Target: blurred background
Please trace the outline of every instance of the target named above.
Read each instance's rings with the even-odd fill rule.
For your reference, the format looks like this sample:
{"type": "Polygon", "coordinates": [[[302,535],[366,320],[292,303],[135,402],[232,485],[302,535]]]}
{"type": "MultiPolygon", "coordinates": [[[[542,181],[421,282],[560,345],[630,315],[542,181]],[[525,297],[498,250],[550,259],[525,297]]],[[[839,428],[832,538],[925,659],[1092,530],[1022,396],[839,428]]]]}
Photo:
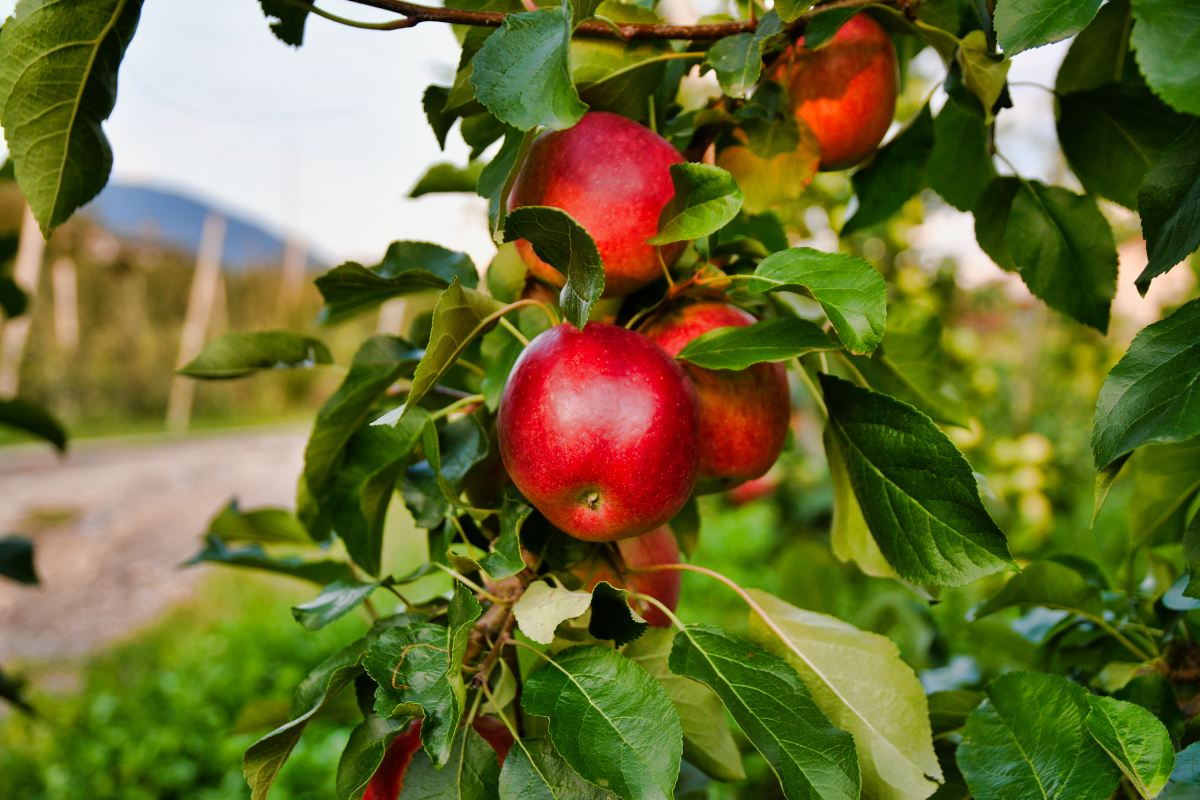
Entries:
{"type": "MultiPolygon", "coordinates": [[[[484,200],[468,194],[407,195],[431,163],[466,163],[467,149],[454,133],[442,153],[421,112],[420,94],[429,82],[449,83],[459,54],[452,33],[442,25],[389,33],[351,30],[313,17],[300,50],[274,40],[255,0],[148,3],[121,72],[118,105],[107,127],[115,155],[111,184],[15,274],[32,301],[25,317],[0,322],[0,395],[16,392],[51,409],[68,427],[72,444],[64,457],[0,428],[0,533],[18,532],[34,539],[41,586],[0,585],[0,681],[24,678],[36,717],[0,703],[0,796],[30,798],[231,798],[248,796],[239,764],[246,745],[287,718],[290,691],[309,668],[364,625],[351,617],[315,634],[302,631],[287,610],[315,593],[303,584],[180,564],[197,551],[210,519],[232,499],[245,508],[292,507],[309,420],[342,376],[337,368],[267,374],[245,381],[191,384],[173,381],[173,369],[221,331],[290,327],[319,334],[342,364],[373,329],[394,330],[419,301],[331,329],[318,329],[312,276],[347,259],[375,265],[392,240],[418,239],[467,252],[482,269],[495,252],[486,231],[484,200]]],[[[1086,554],[1112,575],[1120,569],[1130,525],[1132,487],[1119,484],[1093,528],[1090,422],[1099,385],[1136,330],[1194,294],[1196,266],[1160,278],[1144,300],[1132,288],[1146,258],[1135,218],[1113,205],[1104,205],[1121,246],[1121,274],[1112,330],[1107,338],[1051,313],[975,247],[972,220],[926,192],[890,223],[841,244],[880,264],[894,289],[893,309],[916,322],[941,319],[945,364],[965,426],[947,429],[979,473],[988,503],[1021,559],[1059,551],[1086,554]]],[[[1037,636],[1000,617],[971,622],[972,590],[947,591],[935,606],[894,582],[869,579],[832,558],[827,542],[831,502],[818,421],[801,407],[794,421],[794,444],[767,480],[733,496],[708,498],[697,561],[803,606],[891,636],[930,689],[954,688],[1034,660],[1037,636]],[[993,659],[965,656],[974,637],[1009,642],[993,659]]],[[[1065,45],[1020,54],[1009,73],[1015,107],[1000,114],[998,146],[1023,174],[1077,187],[1058,154],[1050,92],[1065,45]]],[[[355,712],[351,700],[311,726],[273,790],[276,798],[329,798],[336,762],[355,712]]],[[[785,211],[810,234],[804,243],[831,250],[852,202],[848,177],[820,175],[802,204],[785,211]]],[[[16,183],[0,174],[0,258],[11,263],[20,247],[36,249],[16,183]]],[[[741,625],[743,608],[686,577],[682,617],[741,625]]],[[[897,119],[907,120],[943,75],[928,51],[912,63],[897,119]]],[[[424,556],[401,504],[393,504],[388,557],[398,570],[424,556]]],[[[682,21],[721,8],[721,3],[669,0],[668,14],[682,21]]],[[[331,8],[369,19],[369,10],[332,2],[331,8]]],[[[696,77],[690,90],[703,95],[708,80],[696,77]]]]}

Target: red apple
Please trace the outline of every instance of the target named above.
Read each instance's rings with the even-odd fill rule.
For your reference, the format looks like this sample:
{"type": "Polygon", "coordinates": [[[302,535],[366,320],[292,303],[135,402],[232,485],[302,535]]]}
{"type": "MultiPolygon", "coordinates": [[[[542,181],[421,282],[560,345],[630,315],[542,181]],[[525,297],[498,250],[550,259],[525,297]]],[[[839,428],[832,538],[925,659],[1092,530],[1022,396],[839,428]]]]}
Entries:
{"type": "Polygon", "coordinates": [[[495,715],[478,715],[473,722],[474,729],[493,749],[496,753],[500,764],[503,765],[505,759],[514,742],[513,734],[500,718],[495,715]]]}
{"type": "Polygon", "coordinates": [[[779,483],[778,479],[771,475],[764,475],[741,484],[729,490],[726,495],[727,500],[733,507],[739,507],[771,495],[778,489],[779,483]]]}
{"type": "Polygon", "coordinates": [[[819,145],[822,170],[844,169],[861,161],[876,149],[891,124],[895,109],[898,79],[897,59],[893,43],[882,26],[866,13],[859,13],[846,22],[830,41],[815,50],[805,49],[803,36],[783,59],[783,75],[797,119],[813,133],[819,145]]]}
{"type": "MultiPolygon", "coordinates": [[[[532,205],[553,206],[568,212],[594,239],[604,264],[606,280],[605,297],[625,296],[662,275],[659,255],[669,267],[683,250],[682,242],[659,249],[645,241],[657,233],[660,213],[675,193],[668,168],[685,160],[672,145],[649,129],[619,115],[607,112],[589,112],[572,128],[545,134],[536,139],[514,182],[509,199],[509,209],[532,205]]],[[[563,274],[537,257],[529,243],[521,239],[516,245],[533,274],[560,287],[564,284],[563,274]]]]}
{"type": "Polygon", "coordinates": [[[611,325],[590,322],[582,332],[565,323],[539,334],[517,359],[501,397],[497,425],[501,456],[513,483],[552,524],[582,541],[608,541],[639,535],[667,523],[685,503],[695,484],[699,449],[696,395],[690,381],[673,359],[642,334],[611,325]]]}
{"type": "MultiPolygon", "coordinates": [[[[598,551],[592,558],[574,569],[583,582],[586,590],[591,591],[601,580],[619,588],[627,588],[637,593],[653,597],[672,611],[676,609],[680,595],[681,573],[676,571],[638,572],[634,571],[620,572],[604,553],[598,551]]],[[[669,526],[663,526],[645,534],[616,542],[625,567],[636,568],[679,563],[679,551],[676,539],[669,526]]],[[[634,606],[649,624],[658,627],[670,627],[671,621],[660,609],[650,603],[634,600],[634,606]]]]}
{"type": "MultiPolygon", "coordinates": [[[[740,371],[706,369],[688,364],[684,367],[695,384],[699,401],[700,436],[699,491],[720,491],[762,475],[776,462],[786,440],[790,414],[790,399],[785,368],[778,363],[760,363],[740,371]]],[[[733,306],[718,302],[701,302],[676,308],[656,318],[644,329],[644,333],[670,355],[676,356],[688,342],[713,329],[731,326],[748,326],[756,321],[752,315],[733,306]]]]}
{"type": "Polygon", "coordinates": [[[418,719],[392,741],[386,751],[382,762],[370,780],[363,794],[363,800],[397,800],[403,788],[405,775],[413,756],[420,748],[422,743],[420,733],[422,721],[418,719]]]}

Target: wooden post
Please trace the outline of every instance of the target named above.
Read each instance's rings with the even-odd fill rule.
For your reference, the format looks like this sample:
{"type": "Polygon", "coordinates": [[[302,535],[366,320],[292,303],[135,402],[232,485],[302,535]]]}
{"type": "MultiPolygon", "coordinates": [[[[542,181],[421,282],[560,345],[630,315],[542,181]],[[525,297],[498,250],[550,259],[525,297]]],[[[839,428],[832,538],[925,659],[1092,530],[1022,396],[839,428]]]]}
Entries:
{"type": "MultiPolygon", "coordinates": [[[[220,264],[227,224],[224,217],[210,212],[204,220],[201,239],[197,254],[196,265],[180,341],[176,367],[181,367],[197,355],[204,345],[220,276],[220,264]]],[[[166,421],[168,430],[180,432],[187,430],[192,410],[195,385],[192,379],[177,375],[172,380],[168,401],[166,421]]]]}
{"type": "Polygon", "coordinates": [[[29,206],[25,204],[13,276],[14,280],[29,295],[30,307],[22,316],[5,322],[0,340],[0,398],[16,395],[19,389],[20,368],[31,322],[33,301],[39,282],[45,243],[40,230],[29,206]]]}
{"type": "Polygon", "coordinates": [[[51,269],[55,339],[60,354],[66,359],[72,358],[76,353],[79,342],[79,326],[77,276],[75,263],[70,257],[62,256],[55,260],[51,269]]]}
{"type": "Polygon", "coordinates": [[[308,255],[306,243],[294,235],[289,235],[285,243],[281,271],[278,315],[285,324],[289,321],[301,298],[306,271],[308,255]]]}

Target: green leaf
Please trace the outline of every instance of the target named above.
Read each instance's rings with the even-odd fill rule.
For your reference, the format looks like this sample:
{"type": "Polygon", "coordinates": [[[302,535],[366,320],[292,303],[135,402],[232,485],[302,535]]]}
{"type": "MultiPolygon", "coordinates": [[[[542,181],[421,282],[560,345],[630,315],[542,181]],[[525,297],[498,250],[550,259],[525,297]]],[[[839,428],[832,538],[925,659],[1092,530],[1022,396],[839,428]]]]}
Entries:
{"type": "Polygon", "coordinates": [[[477,98],[498,120],[526,132],[539,126],[557,130],[571,127],[581,119],[587,107],[580,99],[571,79],[569,60],[569,49],[572,26],[572,11],[569,2],[563,0],[560,7],[506,15],[501,27],[489,37],[474,58],[471,82],[477,98]]]}
{"type": "Polygon", "coordinates": [[[887,289],[883,278],[871,264],[858,257],[836,253],[826,253],[803,247],[794,247],[767,257],[758,266],[754,274],[757,280],[750,282],[750,290],[756,292],[805,290],[819,302],[845,347],[853,353],[870,353],[881,341],[886,321],[887,305],[887,289]]]}
{"type": "Polygon", "coordinates": [[[257,544],[238,549],[232,549],[218,536],[209,533],[204,540],[204,548],[182,564],[186,566],[207,562],[271,572],[322,585],[333,583],[337,581],[351,581],[355,579],[350,567],[346,562],[331,560],[309,561],[293,556],[272,557],[257,544]]]}
{"type": "Polygon", "coordinates": [[[629,590],[615,587],[606,581],[600,581],[591,591],[590,615],[588,621],[588,632],[593,638],[613,641],[618,648],[642,637],[649,627],[641,615],[631,602],[629,590]]]}
{"type": "Polygon", "coordinates": [[[527,713],[549,718],[549,738],[563,758],[585,779],[605,787],[624,800],[671,800],[681,761],[682,733],[678,716],[660,685],[640,667],[612,650],[595,646],[581,646],[564,650],[538,668],[527,678],[522,695],[522,706],[527,713]]]}
{"type": "Polygon", "coordinates": [[[1174,768],[1175,756],[1170,736],[1164,725],[1149,711],[1138,705],[1109,697],[1088,696],[1090,712],[1085,719],[1086,729],[1117,765],[1141,796],[1148,800],[1157,796],[1166,784],[1174,768]]]}
{"type": "Polygon", "coordinates": [[[1178,541],[1184,528],[1186,510],[1191,500],[1200,489],[1200,437],[1180,442],[1145,446],[1131,454],[1127,466],[1132,482],[1129,504],[1130,518],[1137,521],[1136,540],[1152,545],[1178,541]]]}
{"type": "Polygon", "coordinates": [[[1015,271],[1016,267],[1006,241],[1006,232],[1014,198],[1021,185],[1020,178],[1004,176],[995,179],[986,187],[973,210],[975,221],[975,232],[977,241],[981,249],[1001,268],[1010,271],[1015,271]]]}
{"type": "Polygon", "coordinates": [[[707,50],[706,60],[715,72],[725,94],[737,98],[746,98],[758,82],[761,74],[764,42],[783,31],[783,26],[778,13],[771,11],[761,18],[754,33],[739,33],[719,39],[707,50]]]}
{"type": "Polygon", "coordinates": [[[1107,332],[1111,301],[1114,296],[1117,270],[1116,249],[1111,228],[1092,198],[1074,194],[1060,187],[1022,181],[1015,194],[1005,230],[1005,244],[1021,277],[1032,293],[1057,310],[1102,332],[1107,332]]]}
{"type": "Polygon", "coordinates": [[[1166,319],[1150,325],[1137,334],[1129,348],[1106,378],[1097,401],[1092,440],[1096,469],[1103,469],[1121,456],[1145,444],[1183,441],[1200,433],[1200,300],[1192,300],[1166,319]]]}
{"type": "Polygon", "coordinates": [[[316,338],[287,330],[250,332],[229,332],[208,343],[197,357],[178,370],[178,374],[197,379],[215,380],[240,378],[262,370],[303,368],[332,363],[332,356],[326,345],[316,338]]]}
{"type": "Polygon", "coordinates": [[[930,718],[933,731],[935,735],[959,730],[965,725],[970,713],[978,707],[986,696],[981,692],[966,690],[951,690],[932,693],[928,697],[930,718]]]}
{"type": "Polygon", "coordinates": [[[602,296],[605,285],[604,267],[595,242],[584,228],[572,217],[562,209],[540,206],[526,206],[514,209],[505,222],[504,240],[508,242],[523,239],[529,242],[538,256],[566,276],[566,283],[560,294],[560,303],[565,318],[576,327],[582,330],[594,305],[602,296]]]}
{"type": "Polygon", "coordinates": [[[499,797],[503,800],[612,800],[614,795],[583,779],[563,760],[547,739],[519,739],[515,743],[504,763],[499,780],[499,797]]]}
{"type": "Polygon", "coordinates": [[[670,658],[671,671],[697,680],[716,692],[752,743],[761,752],[780,781],[785,796],[791,800],[814,798],[859,798],[860,776],[853,736],[835,727],[817,707],[805,686],[787,662],[756,647],[733,638],[713,626],[693,625],[682,629],[675,638],[670,658]]]}
{"type": "Polygon", "coordinates": [[[382,335],[370,338],[359,348],[341,385],[319,410],[306,447],[304,476],[308,490],[314,498],[320,498],[332,479],[344,456],[344,448],[356,431],[369,419],[372,408],[394,382],[406,374],[411,374],[422,354],[400,338],[382,335]]]}
{"type": "Polygon", "coordinates": [[[18,397],[0,400],[0,426],[12,428],[39,438],[51,444],[61,453],[66,451],[67,443],[67,434],[60,422],[42,407],[18,397]]]}
{"type": "Polygon", "coordinates": [[[976,29],[969,32],[962,39],[955,59],[961,68],[964,85],[980,102],[988,120],[992,119],[992,110],[999,99],[1004,88],[1011,61],[994,54],[988,46],[987,36],[983,30],[976,29]]]}
{"type": "Polygon", "coordinates": [[[766,617],[751,613],[751,634],[767,649],[785,658],[804,682],[819,709],[838,727],[853,734],[859,758],[863,796],[881,800],[919,800],[933,794],[942,775],[934,750],[925,693],[911,668],[902,661],[895,643],[885,637],[860,630],[835,618],[796,608],[767,593],[752,589],[747,592],[766,617]]]}
{"type": "Polygon", "coordinates": [[[952,206],[961,210],[971,210],[996,176],[992,160],[989,132],[983,108],[971,96],[960,96],[956,93],[950,96],[934,121],[934,145],[930,154],[927,169],[928,184],[952,206]]]}
{"type": "Polygon", "coordinates": [[[832,551],[841,562],[855,562],[865,574],[875,577],[894,578],[897,574],[880,550],[863,516],[862,509],[854,493],[853,487],[842,446],[830,427],[826,427],[823,438],[833,492],[833,515],[830,534],[832,551]]]}
{"type": "Polygon", "coordinates": [[[1082,30],[1096,14],[1102,0],[997,0],[994,23],[999,42],[1009,58],[1023,51],[1066,39],[1082,30]]]}
{"type": "Polygon", "coordinates": [[[0,32],[0,118],[19,185],[45,235],[70,217],[75,210],[93,198],[105,186],[112,164],[112,150],[102,127],[115,105],[118,68],[139,21],[142,0],[80,0],[70,3],[21,0],[0,32]]]}
{"type": "Polygon", "coordinates": [[[1192,519],[1185,531],[1182,540],[1184,557],[1187,563],[1189,574],[1189,582],[1183,593],[1188,597],[1195,599],[1200,599],[1200,513],[1197,513],[1192,519]]]}
{"type": "Polygon", "coordinates": [[[988,687],[988,700],[969,716],[957,754],[958,763],[975,800],[1010,800],[1017,797],[1036,797],[1048,800],[1107,800],[1116,788],[1120,772],[1099,746],[1084,732],[1084,719],[1090,711],[1086,689],[1059,676],[1029,672],[1012,672],[995,679],[988,687]]]}
{"type": "Polygon", "coordinates": [[[323,324],[336,324],[376,307],[392,298],[423,291],[444,290],[455,278],[464,286],[475,287],[478,282],[478,273],[470,257],[465,254],[424,242],[398,241],[390,244],[381,263],[371,268],[352,262],[345,263],[318,277],[315,282],[325,302],[318,320],[323,324]]]}
{"type": "MultiPolygon", "coordinates": [[[[911,198],[917,194],[926,183],[926,166],[934,145],[933,119],[927,104],[909,125],[878,151],[867,165],[855,171],[851,178],[859,208],[840,230],[843,237],[889,219],[911,198]]],[[[824,16],[835,12],[825,12],[824,16]]]]}
{"type": "Polygon", "coordinates": [[[553,642],[555,631],[561,623],[581,616],[591,608],[592,597],[589,592],[568,590],[559,585],[553,585],[545,581],[538,581],[531,584],[512,607],[520,631],[532,640],[540,644],[548,645],[553,642]]]}
{"type": "Polygon", "coordinates": [[[4,669],[0,668],[0,700],[6,701],[22,712],[28,715],[35,715],[35,708],[26,700],[25,691],[27,681],[20,676],[15,676],[10,672],[6,673],[4,669]]]}
{"type": "Polygon", "coordinates": [[[283,509],[265,508],[242,511],[234,498],[209,522],[208,533],[219,537],[226,542],[280,543],[305,545],[313,543],[304,527],[292,512],[283,509]]]}
{"type": "Polygon", "coordinates": [[[293,47],[298,47],[302,45],[305,25],[309,10],[299,5],[295,5],[287,0],[260,0],[263,13],[270,21],[270,29],[279,40],[293,47]]]}
{"type": "Polygon", "coordinates": [[[1130,0],[1110,0],[1099,11],[1094,19],[1073,41],[1058,71],[1055,81],[1055,92],[1061,94],[1095,89],[1115,81],[1141,81],[1136,65],[1128,50],[1128,37],[1131,24],[1130,0]]]}
{"type": "Polygon", "coordinates": [[[488,216],[490,229],[494,240],[498,239],[505,220],[507,198],[516,176],[516,168],[524,149],[532,139],[532,133],[526,133],[514,128],[508,128],[505,132],[501,148],[494,158],[482,169],[476,189],[478,195],[488,200],[488,216]]]}
{"type": "Polygon", "coordinates": [[[1099,589],[1089,584],[1081,574],[1067,566],[1053,561],[1035,561],[1011,578],[1001,591],[994,595],[981,606],[976,615],[980,618],[1014,606],[1021,607],[1038,606],[1063,610],[1095,619],[1104,617],[1104,605],[1099,589]]]}
{"type": "Polygon", "coordinates": [[[441,295],[434,309],[428,349],[415,370],[404,413],[410,413],[426,394],[449,370],[471,341],[495,321],[488,318],[502,308],[501,304],[489,297],[471,289],[464,288],[456,278],[441,295]]]}
{"type": "MultiPolygon", "coordinates": [[[[782,21],[787,24],[793,22],[810,9],[814,4],[814,0],[781,0],[773,6],[782,21]]],[[[805,29],[806,43],[812,26],[811,19],[805,29]]],[[[824,14],[818,14],[815,19],[835,12],[824,12],[824,14]]],[[[815,48],[819,44],[808,44],[810,48],[815,48]]]]}
{"type": "Polygon", "coordinates": [[[754,323],[748,326],[719,328],[707,332],[689,342],[678,354],[677,358],[709,369],[741,370],[758,363],[786,361],[811,352],[835,350],[839,346],[816,324],[797,317],[784,317],[754,323]]]}
{"type": "Polygon", "coordinates": [[[426,88],[422,96],[422,105],[427,121],[434,133],[440,148],[444,150],[447,136],[454,123],[458,118],[458,114],[445,111],[450,92],[450,87],[431,85],[426,88]]]}
{"type": "Polygon", "coordinates": [[[1159,800],[1197,800],[1200,796],[1200,742],[1189,745],[1176,755],[1175,766],[1168,784],[1159,796],[1159,800]]]}
{"type": "MultiPolygon", "coordinates": [[[[468,415],[446,425],[439,431],[432,421],[426,424],[422,437],[425,455],[436,476],[445,497],[452,504],[459,504],[462,482],[468,471],[487,456],[489,445],[487,435],[478,419],[473,415],[468,415]]],[[[409,420],[407,415],[402,422],[409,420]]]]}
{"type": "Polygon", "coordinates": [[[864,517],[881,551],[900,576],[921,585],[960,586],[1011,565],[1006,539],[983,506],[971,468],[962,455],[927,416],[900,401],[827,375],[820,375],[830,426],[842,449],[852,485],[864,517]]]}
{"type": "Polygon", "coordinates": [[[623,650],[624,656],[636,663],[659,681],[679,715],[683,734],[683,757],[716,781],[737,782],[746,778],[740,753],[727,723],[725,711],[720,698],[709,688],[701,683],[673,672],[668,663],[674,636],[670,629],[653,628],[623,650]]]}
{"type": "Polygon", "coordinates": [[[0,537],[0,576],[27,585],[38,585],[39,582],[35,567],[33,542],[28,538],[13,534],[0,537]]]}
{"type": "Polygon", "coordinates": [[[319,596],[308,602],[292,608],[293,618],[308,630],[317,630],[336,620],[362,603],[380,584],[376,581],[369,582],[353,581],[337,581],[325,587],[319,596]]]}
{"type": "Polygon", "coordinates": [[[658,233],[647,241],[651,244],[661,245],[704,237],[715,233],[736,217],[745,199],[731,175],[720,167],[697,163],[682,163],[669,166],[675,194],[661,212],[658,233]]]}
{"type": "Polygon", "coordinates": [[[405,776],[402,800],[495,800],[498,796],[499,768],[495,751],[468,725],[457,739],[446,767],[438,769],[424,752],[416,753],[405,776]]]}
{"type": "MultiPolygon", "coordinates": [[[[858,13],[862,9],[852,6],[822,11],[809,19],[804,31],[804,39],[805,47],[812,50],[820,47],[832,38],[851,17],[858,13]]],[[[786,15],[777,3],[776,8],[784,22],[789,22],[813,4],[808,0],[787,0],[787,5],[799,9],[793,18],[791,10],[786,15]]]]}
{"type": "Polygon", "coordinates": [[[382,763],[388,747],[395,738],[405,732],[413,722],[409,718],[391,719],[370,715],[353,729],[338,762],[335,796],[338,800],[355,800],[362,797],[363,791],[382,763]]]}
{"type": "Polygon", "coordinates": [[[484,163],[479,161],[472,161],[464,168],[451,163],[441,162],[429,167],[410,192],[408,197],[415,198],[432,193],[475,193],[484,163]]]}
{"type": "Polygon", "coordinates": [[[1132,0],[1132,7],[1135,23],[1131,39],[1138,63],[1150,86],[1163,100],[1181,112],[1200,116],[1200,56],[1195,49],[1195,32],[1200,26],[1200,8],[1190,0],[1132,0]]]}
{"type": "Polygon", "coordinates": [[[1147,243],[1148,264],[1137,279],[1138,290],[1144,294],[1153,278],[1168,271],[1200,246],[1200,123],[1194,123],[1183,134],[1164,150],[1161,156],[1148,170],[1138,191],[1137,206],[1141,219],[1142,231],[1147,243]]]}
{"type": "Polygon", "coordinates": [[[500,524],[500,534],[492,543],[490,552],[480,560],[480,565],[495,581],[516,574],[526,567],[521,552],[520,530],[532,512],[532,508],[511,493],[507,493],[504,498],[499,516],[500,524]]]}
{"type": "Polygon", "coordinates": [[[255,742],[246,752],[243,761],[243,773],[251,789],[251,800],[266,800],[272,784],[303,732],[310,719],[347,684],[363,672],[360,662],[365,646],[363,639],[348,646],[316,667],[297,688],[293,703],[293,719],[255,742]]]}

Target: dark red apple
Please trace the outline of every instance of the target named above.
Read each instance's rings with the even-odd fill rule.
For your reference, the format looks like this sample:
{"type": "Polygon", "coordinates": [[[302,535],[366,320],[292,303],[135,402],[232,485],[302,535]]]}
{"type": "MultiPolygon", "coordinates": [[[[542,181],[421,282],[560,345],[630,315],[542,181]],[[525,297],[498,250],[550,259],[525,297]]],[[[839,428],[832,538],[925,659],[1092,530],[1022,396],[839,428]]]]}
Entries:
{"type": "Polygon", "coordinates": [[[473,722],[474,729],[493,749],[496,753],[500,764],[503,765],[505,759],[514,742],[513,734],[500,718],[495,715],[478,715],[473,722]]]}
{"type": "MultiPolygon", "coordinates": [[[[573,569],[584,583],[585,589],[591,591],[601,580],[619,588],[627,588],[634,592],[653,597],[672,611],[676,609],[680,595],[681,573],[676,571],[636,572],[636,568],[679,563],[679,549],[676,539],[669,526],[663,526],[648,533],[616,543],[625,567],[634,568],[621,573],[604,553],[598,552],[589,560],[573,569]]],[[[670,619],[652,603],[634,600],[634,607],[651,626],[670,627],[670,619]]]]}
{"type": "Polygon", "coordinates": [[[582,541],[608,541],[639,535],[665,524],[682,508],[695,484],[699,448],[696,393],[689,380],[673,359],[645,336],[616,326],[590,322],[582,332],[565,323],[538,334],[517,360],[502,393],[497,424],[501,456],[513,483],[552,524],[582,541]]]}
{"type": "Polygon", "coordinates": [[[418,719],[392,741],[385,752],[383,760],[368,784],[363,795],[363,800],[397,800],[403,788],[405,775],[413,756],[421,747],[422,743],[420,733],[422,721],[418,719]]]}
{"type": "Polygon", "coordinates": [[[822,170],[844,169],[861,161],[876,149],[890,126],[895,110],[898,80],[897,59],[893,43],[882,26],[866,13],[859,13],[846,22],[831,40],[815,50],[805,49],[803,36],[782,59],[782,77],[789,90],[794,114],[814,135],[819,145],[822,170]]]}
{"type": "MultiPolygon", "coordinates": [[[[790,398],[784,366],[776,363],[760,363],[740,371],[704,369],[687,363],[684,367],[696,386],[700,412],[700,453],[698,490],[703,492],[720,491],[763,475],[776,462],[786,440],[790,414],[790,398]]],[[[750,325],[756,321],[752,315],[731,305],[718,302],[701,302],[673,309],[654,319],[643,332],[671,356],[677,355],[687,343],[704,333],[721,327],[750,325]]]]}
{"type": "MultiPolygon", "coordinates": [[[[659,255],[669,267],[683,250],[682,242],[658,248],[645,241],[656,234],[662,209],[675,194],[668,167],[685,160],[671,144],[644,126],[610,112],[588,112],[573,128],[544,134],[534,142],[514,182],[509,199],[509,209],[532,205],[553,206],[568,212],[594,239],[604,264],[606,280],[605,297],[625,296],[662,275],[659,255]]],[[[558,270],[538,258],[527,241],[518,241],[517,247],[533,274],[561,288],[565,279],[558,270]]]]}

